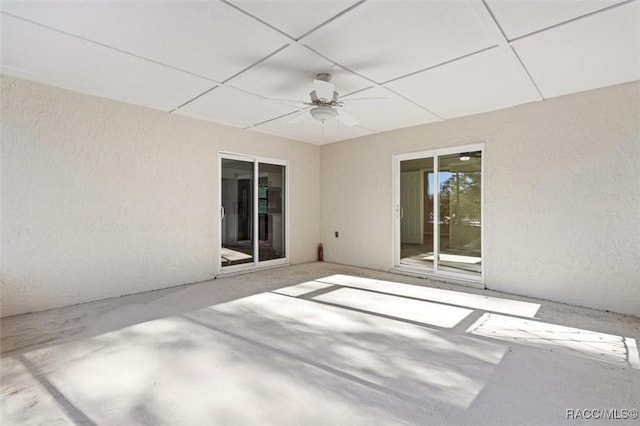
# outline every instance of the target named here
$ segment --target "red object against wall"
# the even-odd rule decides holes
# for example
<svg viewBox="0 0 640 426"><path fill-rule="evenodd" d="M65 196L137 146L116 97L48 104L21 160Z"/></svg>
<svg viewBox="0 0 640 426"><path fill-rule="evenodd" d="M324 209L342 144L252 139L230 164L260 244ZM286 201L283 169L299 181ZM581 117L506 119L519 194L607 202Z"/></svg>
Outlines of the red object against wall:
<svg viewBox="0 0 640 426"><path fill-rule="evenodd" d="M323 261L323 248L322 244L319 244L317 251L317 260L319 261Z"/></svg>

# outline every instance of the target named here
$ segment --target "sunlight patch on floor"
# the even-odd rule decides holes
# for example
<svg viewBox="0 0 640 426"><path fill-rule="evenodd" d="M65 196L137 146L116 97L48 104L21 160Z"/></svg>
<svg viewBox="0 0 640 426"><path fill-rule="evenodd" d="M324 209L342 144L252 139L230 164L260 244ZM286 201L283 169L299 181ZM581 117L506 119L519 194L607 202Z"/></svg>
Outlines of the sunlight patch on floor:
<svg viewBox="0 0 640 426"><path fill-rule="evenodd" d="M141 324L101 335L90 340L101 342L97 347L86 340L34 351L16 359L16 365L31 366L30 371L22 373L29 386L23 386L11 406L3 406L3 418L21 424L22 413L27 412L31 421L41 401L48 402L42 415L43 423L52 424L57 417L62 423L93 424L202 424L203 419L215 424L295 424L282 417L284 412L292 419L307 418L314 422L346 416L358 424L371 424L376 418L376 412L367 413L360 407L352 407L332 391L335 383L315 372L313 367L295 362L284 356L257 348L249 342L218 333L182 318L172 317ZM55 363L67 360L58 369L55 365L42 369L37 367L46 358ZM86 356L68 362L68 354L86 351ZM80 348L88 343L94 348L89 352ZM310 405L319 408L313 412L306 410ZM44 387L32 381L35 376ZM250 400L250 405L239 403Z"/></svg>
<svg viewBox="0 0 640 426"><path fill-rule="evenodd" d="M423 324L446 328L453 328L473 311L468 309L384 294L347 288L343 288L314 297L312 299L345 307L417 322Z"/></svg>
<svg viewBox="0 0 640 426"><path fill-rule="evenodd" d="M281 416L285 411L291 419L305 418L314 423L374 424L396 404L410 403L417 407L438 405L466 409L482 390L506 352L503 345L303 299L270 293L256 295L175 316L144 322L93 337L32 350L3 358L3 365L14 365L12 382L16 392L2 407L3 416L18 425L25 419L41 418L45 424L56 420L84 424L195 424L207 418L214 424L288 424ZM356 290L346 289L338 296L345 301L352 299ZM394 304L393 296L376 295ZM460 308L443 307L448 310L468 311ZM12 392L3 385L3 394ZM3 368L3 384L8 379ZM424 306L425 302L407 300ZM251 405L238 404L249 400Z"/></svg>
<svg viewBox="0 0 640 426"><path fill-rule="evenodd" d="M317 281L309 281L297 285L281 288L271 292L294 297L298 297L303 295L309 293L334 286L332 284L324 283Z"/></svg>
<svg viewBox="0 0 640 426"><path fill-rule="evenodd" d="M635 339L627 337L625 337L624 342L627 349L627 359L630 365L634 368L640 370L640 355L637 344Z"/></svg>
<svg viewBox="0 0 640 426"><path fill-rule="evenodd" d="M221 258L227 261L227 262L231 262L251 259L252 256L242 252L223 247L221 250Z"/></svg>
<svg viewBox="0 0 640 426"><path fill-rule="evenodd" d="M385 293L428 301L437 302L464 307L526 317L534 317L540 308L540 304L480 295L464 292L447 290L380 280L338 274L322 278L317 280L325 283Z"/></svg>
<svg viewBox="0 0 640 426"><path fill-rule="evenodd" d="M400 424L406 409L444 413L469 411L494 383L504 365L514 365L510 345L517 342L521 353L539 355L533 347L556 352L571 364L579 357L640 369L636 339L558 325L530 319L538 313L539 304L347 275L335 275L192 310L95 335L9 353L2 357L0 410L7 424L201 424L203 419L212 424L300 424L299 418L311 424Z"/></svg>
<svg viewBox="0 0 640 426"><path fill-rule="evenodd" d="M626 348L625 337L558 325L537 321L486 313L467 329L467 333L540 348L568 350L586 357L597 360L618 363L640 364L640 361L631 358L637 358L637 348L634 354ZM634 342L635 347L635 339L626 339Z"/></svg>
<svg viewBox="0 0 640 426"><path fill-rule="evenodd" d="M291 298L275 294L262 294L189 314L191 318L258 341L266 341L275 348L299 359L308 359L321 368L352 377L410 399L416 399L428 403L435 401L457 407L467 407L481 390L494 368L501 360L506 350L504 345L493 344L469 337L453 334L379 316L317 303L313 300Z"/></svg>

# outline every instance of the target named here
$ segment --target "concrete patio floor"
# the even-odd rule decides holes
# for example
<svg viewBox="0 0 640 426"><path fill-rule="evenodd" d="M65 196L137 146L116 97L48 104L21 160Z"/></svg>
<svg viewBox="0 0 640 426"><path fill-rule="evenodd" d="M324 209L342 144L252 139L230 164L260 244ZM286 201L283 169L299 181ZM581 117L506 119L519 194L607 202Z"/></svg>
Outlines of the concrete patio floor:
<svg viewBox="0 0 640 426"><path fill-rule="evenodd" d="M206 282L2 319L0 388L2 424L173 425L474 425L637 424L633 417L640 408L640 360L638 354L640 322L637 318L330 263L312 263L222 278ZM587 419L583 416L618 417L614 420Z"/></svg>

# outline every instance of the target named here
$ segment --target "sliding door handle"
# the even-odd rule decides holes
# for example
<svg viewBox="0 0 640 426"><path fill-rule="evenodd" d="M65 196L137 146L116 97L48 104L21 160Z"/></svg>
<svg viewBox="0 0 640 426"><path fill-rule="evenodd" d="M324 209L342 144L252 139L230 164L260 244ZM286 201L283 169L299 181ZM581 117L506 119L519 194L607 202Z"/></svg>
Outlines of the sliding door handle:
<svg viewBox="0 0 640 426"><path fill-rule="evenodd" d="M220 218L222 221L225 217L225 210L224 206L221 206L220 209Z"/></svg>

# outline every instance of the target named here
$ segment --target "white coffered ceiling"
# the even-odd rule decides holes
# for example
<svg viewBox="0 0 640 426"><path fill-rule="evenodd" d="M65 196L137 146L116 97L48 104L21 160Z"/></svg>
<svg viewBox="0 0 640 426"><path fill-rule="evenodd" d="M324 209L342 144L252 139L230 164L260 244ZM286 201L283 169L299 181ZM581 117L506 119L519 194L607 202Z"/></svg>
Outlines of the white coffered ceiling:
<svg viewBox="0 0 640 426"><path fill-rule="evenodd" d="M1 67L4 73L86 93L252 130L320 144L498 109L556 96L640 79L640 0L439 0L347 0L73 1L5 1L0 2L2 35ZM353 127L310 120L289 122L305 108L298 103L266 99L273 98L308 101L315 73L329 72L346 105L341 108L361 122ZM348 101L360 97L375 99Z"/></svg>

